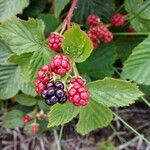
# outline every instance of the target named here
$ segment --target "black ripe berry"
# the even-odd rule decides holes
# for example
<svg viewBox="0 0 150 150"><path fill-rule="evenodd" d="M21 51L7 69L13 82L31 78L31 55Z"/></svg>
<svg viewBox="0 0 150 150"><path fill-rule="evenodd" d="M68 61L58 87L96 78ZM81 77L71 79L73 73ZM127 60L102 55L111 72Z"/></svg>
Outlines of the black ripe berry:
<svg viewBox="0 0 150 150"><path fill-rule="evenodd" d="M56 82L50 82L47 84L45 89L43 90L41 95L43 99L45 99L46 104L51 105L53 105L57 103L57 102L62 104L66 102L67 100L67 96L65 91L64 90L64 84L62 82L58 81Z"/></svg>

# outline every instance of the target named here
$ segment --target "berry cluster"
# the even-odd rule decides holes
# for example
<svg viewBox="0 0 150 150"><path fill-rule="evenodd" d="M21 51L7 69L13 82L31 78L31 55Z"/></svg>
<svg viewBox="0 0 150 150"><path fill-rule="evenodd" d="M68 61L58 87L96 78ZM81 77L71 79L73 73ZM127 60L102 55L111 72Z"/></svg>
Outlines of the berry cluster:
<svg viewBox="0 0 150 150"><path fill-rule="evenodd" d="M85 86L84 87L85 83L85 79L84 81L82 78L72 78L70 81L71 87L68 92L68 100L74 104L76 106L84 106L88 104L88 100L90 95Z"/></svg>
<svg viewBox="0 0 150 150"><path fill-rule="evenodd" d="M62 47L63 37L61 34L57 33L51 33L48 39L48 44L51 50L58 52L61 52L62 51Z"/></svg>
<svg viewBox="0 0 150 150"><path fill-rule="evenodd" d="M22 119L23 123L27 124L28 123L32 120L36 121L35 122L44 120L45 118L46 120L46 115L42 109L41 111L36 114L33 113L33 112L29 114L26 114ZM38 132L40 128L38 123L32 123L30 126L31 132L33 133L37 133Z"/></svg>
<svg viewBox="0 0 150 150"><path fill-rule="evenodd" d="M46 86L46 87L43 91L41 95L43 99L45 99L46 104L51 105L53 105L57 103L57 102L62 104L66 102L67 100L67 96L65 91L64 90L64 84L62 82L58 81L54 82L49 82Z"/></svg>
<svg viewBox="0 0 150 150"><path fill-rule="evenodd" d="M102 40L105 43L107 43L111 41L112 41L113 37L112 31L111 33L106 26L101 22L100 23L100 18L96 15L94 14L92 14L88 16L87 20L87 24L91 27L87 32L88 37L90 38L93 43L93 46L95 50L99 44L100 41L98 40Z"/></svg>
<svg viewBox="0 0 150 150"><path fill-rule="evenodd" d="M58 75L63 75L67 73L70 69L71 67L70 68L70 63L68 57L66 55L60 54L58 55L56 55L53 59L50 64L51 71Z"/></svg>
<svg viewBox="0 0 150 150"><path fill-rule="evenodd" d="M123 26L125 22L125 16L119 13L117 13L113 15L110 20L111 25L115 26L116 27Z"/></svg>
<svg viewBox="0 0 150 150"><path fill-rule="evenodd" d="M75 106L84 106L88 104L88 100L90 95L85 86L85 82L86 81L81 78L72 78L70 81L71 89L70 87L68 92L67 93L64 89L64 85L63 83L59 81L55 81L53 78L54 75L64 75L71 70L70 62L67 56L63 54L57 54L52 60L49 65L45 65L38 71L37 76L38 80L35 81L35 85L37 93L45 100L46 104L51 105L53 105L57 103L63 104L64 103L67 101L67 97ZM41 119L41 115L37 117ZM97 38L95 37L94 37L95 39Z"/></svg>
<svg viewBox="0 0 150 150"><path fill-rule="evenodd" d="M38 71L37 76L38 79L35 82L35 88L38 94L40 95L41 93L44 89L47 83L53 79L53 76L54 74L59 75L64 75L69 71L71 67L70 66L69 58L65 55L63 54L57 54L53 59L50 64L46 65L45 65Z"/></svg>

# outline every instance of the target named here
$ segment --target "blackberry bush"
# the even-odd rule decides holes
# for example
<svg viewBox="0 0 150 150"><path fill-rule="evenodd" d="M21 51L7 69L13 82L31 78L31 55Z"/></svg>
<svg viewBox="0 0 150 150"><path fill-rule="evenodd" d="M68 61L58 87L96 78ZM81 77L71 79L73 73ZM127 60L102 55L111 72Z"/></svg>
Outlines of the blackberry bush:
<svg viewBox="0 0 150 150"><path fill-rule="evenodd" d="M46 0L34 3L34 0L11 1L8 6L8 1L0 0L0 100L2 115L2 126L5 128L19 128L21 132L40 134L48 130L52 133L52 129L57 130L61 126L69 122L75 118L76 127L75 128L80 134L84 135L98 128L102 128L108 126L115 117L111 126L116 124L114 121L121 122L129 127L146 143L150 142L142 134L142 136L123 120L118 113L124 106L128 106L138 101L143 107L142 99L149 107L150 105L148 101L149 95L150 76L149 65L150 52L149 47L150 43L149 30L149 24L150 20L149 13L150 8L149 1L126 0L124 1L95 0L91 1L79 0L62 0L61 3L57 0L53 1ZM60 141L56 142L59 150ZM61 136L63 127L62 127L59 139ZM3 148L8 150L8 147Z"/></svg>

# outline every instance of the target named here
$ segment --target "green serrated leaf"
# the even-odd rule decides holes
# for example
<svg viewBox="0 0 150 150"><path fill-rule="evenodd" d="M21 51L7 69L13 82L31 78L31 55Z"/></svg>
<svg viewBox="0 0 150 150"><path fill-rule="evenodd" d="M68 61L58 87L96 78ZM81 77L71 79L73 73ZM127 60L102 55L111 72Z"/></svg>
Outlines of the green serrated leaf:
<svg viewBox="0 0 150 150"><path fill-rule="evenodd" d="M48 14L41 14L37 17L41 19L42 19L45 24L45 32L46 36L49 36L50 32L56 31L55 30L58 26L60 22L54 15Z"/></svg>
<svg viewBox="0 0 150 150"><path fill-rule="evenodd" d="M134 103L139 97L143 95L143 94L138 88L136 85L136 84L122 80L115 79L111 78L106 78L103 80L98 80L87 84L87 87L90 93L92 99L107 106L112 107L127 106L130 104Z"/></svg>
<svg viewBox="0 0 150 150"><path fill-rule="evenodd" d="M86 61L81 64L78 65L79 71L81 73L86 73L92 77L98 79L103 79L105 77L112 76L112 75L114 71L113 66L113 64L117 58L117 53L116 55L115 47L113 43L109 43L111 44L104 45L100 45L92 54Z"/></svg>
<svg viewBox="0 0 150 150"><path fill-rule="evenodd" d="M12 52L10 52L10 48L1 40L0 41L0 65L6 65L7 63L6 58L7 60L8 55Z"/></svg>
<svg viewBox="0 0 150 150"><path fill-rule="evenodd" d="M3 127L8 128L13 128L22 127L23 126L23 122L22 119L24 115L24 113L22 111L18 110L13 110L9 112L8 112L6 116L3 118L3 123L2 121Z"/></svg>
<svg viewBox="0 0 150 150"><path fill-rule="evenodd" d="M29 77L25 77L24 75L24 81L29 82L29 81L32 82L36 79L37 71L45 64L49 64L55 54L56 53L54 53L47 48L43 49L42 51L38 52L34 52L34 53L31 58L30 63L27 70L26 71L27 75L29 72Z"/></svg>
<svg viewBox="0 0 150 150"><path fill-rule="evenodd" d="M30 60L33 54L31 53L26 53L19 55L17 55L13 53L13 54L9 56L7 60L12 63L19 65L20 69L20 78L21 80L25 78L30 77L29 75L31 74L27 71L28 69L30 64Z"/></svg>
<svg viewBox="0 0 150 150"><path fill-rule="evenodd" d="M79 116L79 121L77 125L77 131L83 135L84 135L95 129L104 127L108 125L112 120L113 119L113 115L111 111L108 107L104 106L101 104L95 101L94 101L91 99L89 104L81 109Z"/></svg>
<svg viewBox="0 0 150 150"><path fill-rule="evenodd" d="M19 89L19 74L20 70L16 67L18 66L10 65L8 66L0 66L0 99L8 99L14 96L18 93Z"/></svg>
<svg viewBox="0 0 150 150"><path fill-rule="evenodd" d="M63 51L73 60L75 60L75 62L82 62L86 60L90 55L93 49L93 45L91 41L84 31L81 30L79 26L75 25L70 29L68 30L64 33L64 38L65 36L63 43Z"/></svg>
<svg viewBox="0 0 150 150"><path fill-rule="evenodd" d="M0 33L2 38L10 47L13 52L19 54L37 51L42 51L43 47L45 47L44 29L44 24L41 20L35 19L30 19L27 21L21 20L17 18L12 18L12 19L7 21L0 25Z"/></svg>
<svg viewBox="0 0 150 150"><path fill-rule="evenodd" d="M115 11L115 5L113 0L87 0L89 1L85 0L78 0L78 3L76 11L75 9L74 18L75 22L79 22L77 23L82 24L86 23L86 18L87 18L89 14L93 14L93 13L98 15L103 22L108 23L110 19L110 18Z"/></svg>
<svg viewBox="0 0 150 150"><path fill-rule="evenodd" d="M55 0L54 3L54 13L56 17L60 17L58 16L60 15L62 11L65 7L70 1L71 0Z"/></svg>
<svg viewBox="0 0 150 150"><path fill-rule="evenodd" d="M34 97L37 96L37 92L35 90L34 85L33 87L32 83L29 83L21 82L20 87L20 89L24 94L29 95Z"/></svg>
<svg viewBox="0 0 150 150"><path fill-rule="evenodd" d="M57 104L53 106L48 114L48 118L49 122L48 127L52 127L62 125L70 121L75 117L76 117L79 112L80 108L81 107L74 107L70 102L66 102L66 103L62 105L63 104Z"/></svg>
<svg viewBox="0 0 150 150"><path fill-rule="evenodd" d="M150 21L150 1L148 0L147 1L141 0L126 0L125 3L125 7L130 16L130 20L131 24L136 30L137 31L141 32L143 31L145 32L150 31L150 25L149 27Z"/></svg>
<svg viewBox="0 0 150 150"><path fill-rule="evenodd" d="M25 82L25 83L29 82L33 82L35 80L37 72L42 66L42 65L47 64L48 64L54 55L56 53L54 53L47 48L43 46L42 51L40 51L32 53L26 53L19 55L14 54L9 57L8 60L9 62L17 64L20 66L21 74L20 73L21 79L21 80Z"/></svg>
<svg viewBox="0 0 150 150"><path fill-rule="evenodd" d="M33 97L22 94L20 94L16 96L16 100L19 104L27 106L34 106L37 102L38 101L34 98Z"/></svg>
<svg viewBox="0 0 150 150"><path fill-rule="evenodd" d="M21 14L24 8L28 6L29 2L29 0L0 0L0 22L1 22L5 21L11 17L16 15L17 14Z"/></svg>
<svg viewBox="0 0 150 150"><path fill-rule="evenodd" d="M45 112L49 112L50 111L50 107L47 105L43 99L38 99L38 104L39 108Z"/></svg>
<svg viewBox="0 0 150 150"><path fill-rule="evenodd" d="M138 83L141 84L150 85L150 67L149 69L150 63L150 36L146 39L136 47L134 48L133 52L125 62L124 65L122 74L122 78L127 79L133 80Z"/></svg>
<svg viewBox="0 0 150 150"><path fill-rule="evenodd" d="M139 43L143 41L145 37L137 36L120 36L119 38L115 40L114 45L115 45L115 49L117 52L119 57L122 61L123 62L125 61L132 52L133 48L135 48Z"/></svg>

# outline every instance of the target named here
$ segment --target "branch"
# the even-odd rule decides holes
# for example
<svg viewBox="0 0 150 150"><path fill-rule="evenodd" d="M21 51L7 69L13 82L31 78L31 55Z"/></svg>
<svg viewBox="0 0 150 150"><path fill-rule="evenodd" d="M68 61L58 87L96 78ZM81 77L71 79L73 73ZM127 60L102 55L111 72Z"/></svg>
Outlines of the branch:
<svg viewBox="0 0 150 150"><path fill-rule="evenodd" d="M72 15L77 4L78 0L73 0L72 4L68 13L66 17L67 25L67 29L69 29L71 25L70 26L71 22Z"/></svg>
<svg viewBox="0 0 150 150"><path fill-rule="evenodd" d="M65 29L67 25L67 29L69 29L71 25L71 21L72 15L77 4L78 0L73 0L72 4L68 13L67 14L66 18L64 20L55 31L55 32L59 32L61 29L61 34Z"/></svg>

